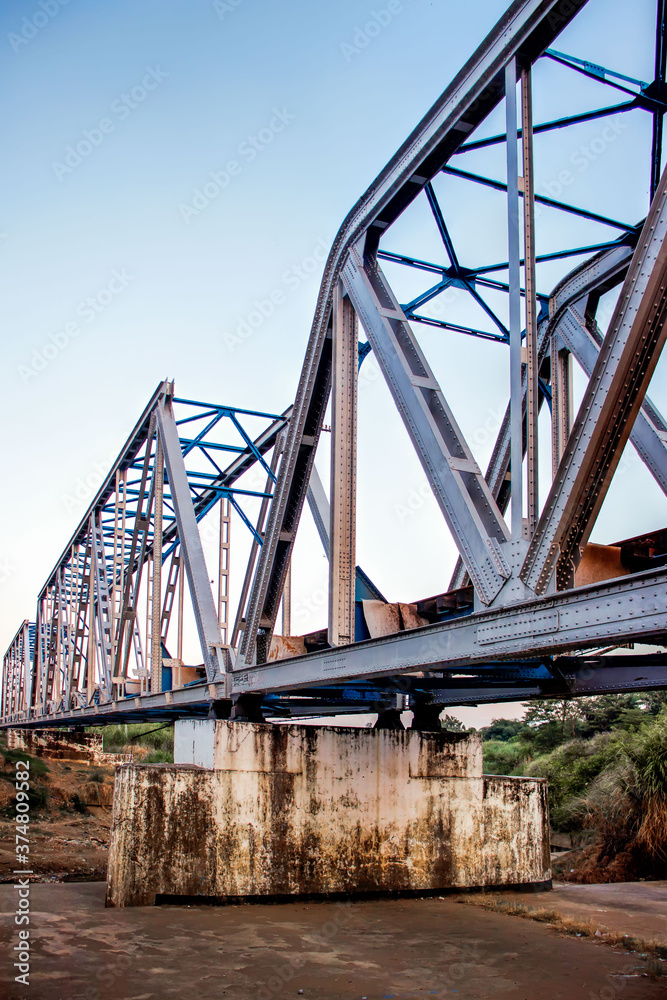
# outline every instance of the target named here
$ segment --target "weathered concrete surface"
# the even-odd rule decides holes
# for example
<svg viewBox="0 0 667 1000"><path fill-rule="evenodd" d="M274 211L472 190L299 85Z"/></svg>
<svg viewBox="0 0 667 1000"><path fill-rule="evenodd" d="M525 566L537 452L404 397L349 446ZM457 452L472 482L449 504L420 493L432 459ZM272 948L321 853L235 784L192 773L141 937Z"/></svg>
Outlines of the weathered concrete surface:
<svg viewBox="0 0 667 1000"><path fill-rule="evenodd" d="M16 985L8 956L16 940L14 887L0 885L0 943L4 960L0 965L0 996L9 1000L154 1000L286 1000L304 992L298 1000L380 1000L391 995L398 1000L609 1000L657 1000L665 996L665 984L641 978L642 960L585 939L560 937L545 925L457 904L453 898L376 901L341 904L331 902L219 907L165 907L104 910L104 884L37 884L31 887L31 975L28 989Z"/></svg>
<svg viewBox="0 0 667 1000"><path fill-rule="evenodd" d="M20 729L7 729L7 742L10 749L23 750L29 754L55 760L64 760L88 763L112 765L130 760L130 754L113 754L103 752L103 736L99 734L92 734L61 729L37 731Z"/></svg>
<svg viewBox="0 0 667 1000"><path fill-rule="evenodd" d="M441 888L549 882L550 876L546 784L541 780L482 777L481 737L455 734L218 722L192 723L191 764L122 766L117 769L109 863L108 905L121 906L151 904L157 895L234 897L396 891L428 891ZM187 750L183 727L175 748L180 755Z"/></svg>
<svg viewBox="0 0 667 1000"><path fill-rule="evenodd" d="M482 873L484 885L495 886L510 883L538 882L551 877L547 789L547 782L524 778L493 776L483 776L483 805L482 816L483 838ZM542 877L536 877L541 870Z"/></svg>

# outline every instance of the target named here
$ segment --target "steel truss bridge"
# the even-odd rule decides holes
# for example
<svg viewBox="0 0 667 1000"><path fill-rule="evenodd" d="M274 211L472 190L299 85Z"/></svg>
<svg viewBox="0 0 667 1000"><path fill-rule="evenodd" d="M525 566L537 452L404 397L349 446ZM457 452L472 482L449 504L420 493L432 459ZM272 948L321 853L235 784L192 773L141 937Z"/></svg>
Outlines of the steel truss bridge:
<svg viewBox="0 0 667 1000"><path fill-rule="evenodd" d="M414 708L418 725L428 727L445 705L667 688L667 627L667 530L601 547L587 542L628 438L663 492L667 492L667 422L645 394L667 334L667 174L661 174L667 45L666 0L657 2L654 80L643 81L563 53L556 39L586 6L586 0L516 0L346 218L328 256L295 402L283 414L272 414L179 398L170 382L159 385L104 483L39 594L35 620L22 623L3 661L2 726L72 726L192 716L228 718L299 717ZM389 604L356 563L356 425L359 367L372 350L460 555L448 592L411 604ZM612 204L607 215L535 192L533 153L543 134L566 137L582 123L636 113L648 116L653 141L645 172L650 191L645 219L620 221ZM510 398L486 474L480 469L414 331L423 324L494 342L488 350L509 352ZM329 559L328 628L307 636L290 636L290 567L295 538L307 499ZM449 231L447 205L438 190L444 174L472 193L487 187L508 233L507 259L463 266ZM548 121L533 121L532 96L545 60L606 87L609 103ZM445 264L389 249L392 226L418 205L440 239ZM234 511L250 530L250 555L238 607L232 616L229 597L230 522ZM543 506L538 500L538 415L545 402L551 413L552 480ZM488 321L477 328L456 323L436 303L452 287L473 299ZM561 215L562 244L544 255L535 253L536 204ZM331 476L328 500L313 461L331 398ZM470 153L498 146L507 167L502 180L470 170ZM599 227L599 239L584 246L567 239L568 221L579 218ZM201 664L187 665L183 658L183 629L190 615L201 645ZM201 525L219 517L216 569L206 565ZM569 272L549 294L537 286L543 264L564 261ZM409 271L418 294L401 302L385 272ZM573 358L589 379L580 407L573 413ZM620 286L617 304L608 324L598 317L600 299ZM504 110L505 130L490 136L484 121L497 109ZM492 305L501 295L509 302L504 312Z"/></svg>

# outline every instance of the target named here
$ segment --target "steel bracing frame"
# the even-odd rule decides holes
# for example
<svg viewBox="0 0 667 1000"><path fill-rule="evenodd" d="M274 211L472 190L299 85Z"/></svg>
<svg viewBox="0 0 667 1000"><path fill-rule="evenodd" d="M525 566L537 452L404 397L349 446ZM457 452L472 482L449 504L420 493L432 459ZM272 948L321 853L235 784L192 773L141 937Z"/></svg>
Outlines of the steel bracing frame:
<svg viewBox="0 0 667 1000"><path fill-rule="evenodd" d="M290 417L205 403L176 397L171 382L160 384L121 453L39 595L35 625L23 624L6 655L3 679L3 717L8 720L81 710L93 712L120 699L162 693L165 667L184 678L229 684L228 592L230 508L249 527L253 540L259 537L252 506L269 501L275 476L267 463ZM217 505L220 511L220 535L218 541L218 601L214 598L199 526ZM184 609L188 604L200 639L203 664L187 668L182 659ZM268 485L258 486L253 475L257 467L269 472Z"/></svg>
<svg viewBox="0 0 667 1000"><path fill-rule="evenodd" d="M654 80L646 82L566 53L558 39L587 0L516 0L348 215L327 259L295 401L282 415L272 415L177 398L170 383L161 384L41 593L33 634L25 622L5 657L2 723L40 725L213 714L241 718L246 711L295 716L559 696L667 687L667 657L652 648L665 645L667 625L667 532L614 547L617 568L580 587L577 576L587 543L627 441L631 441L663 493L667 493L667 423L646 393L667 332L667 174L662 173L667 51L666 0L657 0ZM357 394L359 369L372 352L460 554L448 593L421 602L389 605L356 563ZM651 116L645 219L625 220L612 199L605 212L538 192L534 151L542 135L563 135L589 121L613 122L636 111ZM487 341L489 350L509 353L509 401L488 466L483 474L417 334L420 325ZM295 540L307 499L329 562L328 626L308 637L291 637L291 571ZM506 258L464 263L451 230L448 185L460 192L488 191L508 233ZM624 100L544 121L533 121L533 103L546 64L622 95ZM442 248L443 263L395 249L391 226L414 206L423 207ZM251 531L250 555L235 616L229 616L229 537L232 515ZM596 228L598 239L570 240L538 253L540 221L535 207ZM540 410L550 410L553 480L540 507L538 475ZM216 602L199 526L217 504L221 514ZM188 669L182 659L183 604L189 600L204 663ZM331 430L330 502L313 461L322 432ZM441 305L453 288L475 307L480 322L461 323ZM504 176L469 167L468 155L504 147ZM598 316L601 296L620 287L617 305L608 325ZM589 380L577 413L573 403L573 360ZM479 128L496 108L504 110L505 132L488 135ZM544 287L542 266L560 262L562 278L553 290ZM408 300L393 288L400 274L413 276ZM236 446L214 437L223 423L235 430ZM281 607L284 639L274 636ZM164 688L165 664L176 672ZM265 423L250 433L247 420ZM331 428L323 426L331 404Z"/></svg>

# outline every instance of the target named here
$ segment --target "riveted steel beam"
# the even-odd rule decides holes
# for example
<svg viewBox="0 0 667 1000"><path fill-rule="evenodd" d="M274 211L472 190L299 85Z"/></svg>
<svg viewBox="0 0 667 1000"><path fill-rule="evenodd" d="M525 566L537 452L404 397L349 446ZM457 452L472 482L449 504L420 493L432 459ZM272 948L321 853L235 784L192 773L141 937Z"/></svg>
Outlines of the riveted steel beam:
<svg viewBox="0 0 667 1000"><path fill-rule="evenodd" d="M645 397L630 434L630 439L642 459L662 490L667 494L667 423L650 399ZM595 333L587 326L584 318L575 306L568 306L560 316L557 328L558 335L581 366L585 373L590 378L596 364L603 339L602 335L596 328Z"/></svg>
<svg viewBox="0 0 667 1000"><path fill-rule="evenodd" d="M524 67L521 72L521 94L523 175L522 179L523 197L526 321L526 449L528 538L532 537L539 517L538 472L538 424L539 402L538 378L539 370L538 343L538 322L536 284L535 219L534 205L535 201L533 155L532 67Z"/></svg>
<svg viewBox="0 0 667 1000"><path fill-rule="evenodd" d="M334 297L332 339L332 415L329 583L329 613L328 634L331 646L354 642L355 610L356 491L357 417L358 343L356 316L352 304L340 282Z"/></svg>
<svg viewBox="0 0 667 1000"><path fill-rule="evenodd" d="M521 576L527 586L539 593L546 589L557 559L560 565L557 586L570 586L575 569L601 506L641 405L667 335L667 177L666 173L662 179L628 271L617 307L598 357L544 509L521 571Z"/></svg>
<svg viewBox="0 0 667 1000"><path fill-rule="evenodd" d="M330 546L330 505L317 469L313 464L307 492L309 507L315 523L316 528L326 556L329 560Z"/></svg>
<svg viewBox="0 0 667 1000"><path fill-rule="evenodd" d="M185 565L193 610L208 679L213 681L225 676L226 667L218 617L197 523L177 428L170 399L166 397L161 400L156 409L158 431L162 445L181 546L181 551Z"/></svg>
<svg viewBox="0 0 667 1000"><path fill-rule="evenodd" d="M520 270L521 256L519 222L519 183L517 145L517 103L516 98L517 68L516 57L506 65L505 74L507 145L507 206L508 240L510 382L510 427L511 457L510 466L511 488L511 534L513 541L523 539L523 431L525 404L522 389L522 336L521 313Z"/></svg>
<svg viewBox="0 0 667 1000"><path fill-rule="evenodd" d="M511 573L500 546L509 539L507 528L481 472L459 428L436 379L379 267L373 262L362 262L357 252L352 250L342 273L343 282L353 303L430 483L437 501L453 534L480 600L487 605L498 594Z"/></svg>
<svg viewBox="0 0 667 1000"><path fill-rule="evenodd" d="M550 342L554 337L557 343L560 319L570 306L595 295L608 291L623 280L633 253L631 245L620 245L609 250L602 251L591 259L579 265L556 286L550 298L550 318L541 320L538 326L538 369L550 351ZM510 435L510 409L509 404L499 430L485 477L501 512L506 512L509 501ZM465 585L467 574L464 563L459 558L448 589L457 589ZM563 451L571 424L571 418L559 429L567 432L562 444ZM522 378L522 389L525 406L527 371L524 367ZM559 394L557 390L554 394L557 408Z"/></svg>
<svg viewBox="0 0 667 1000"><path fill-rule="evenodd" d="M585 697L604 694L636 692L667 689L667 663L664 657L659 655L604 656L593 659L582 657L557 657L552 664L559 679L546 682L541 681L517 683L513 685L487 683L466 685L466 681L433 692L431 700L434 705L463 705L521 701L530 699L567 698Z"/></svg>
<svg viewBox="0 0 667 1000"><path fill-rule="evenodd" d="M248 605L249 613L239 653L239 663L264 662L280 602L295 535L304 503L332 378L330 329L333 295L351 247L365 236L368 252L375 251L381 233L419 194L426 183L438 173L469 134L504 98L504 68L513 57L525 66L538 58L585 4L586 0L516 0L348 215L334 241L325 269L293 410L269 519Z"/></svg>
<svg viewBox="0 0 667 1000"><path fill-rule="evenodd" d="M320 651L259 667L233 672L233 691L285 691L305 684L328 683L338 680L386 675L403 672L440 669L498 660L557 655L573 650L639 641L664 643L667 632L667 568L656 571L647 571L611 581L478 613L448 621L342 647Z"/></svg>

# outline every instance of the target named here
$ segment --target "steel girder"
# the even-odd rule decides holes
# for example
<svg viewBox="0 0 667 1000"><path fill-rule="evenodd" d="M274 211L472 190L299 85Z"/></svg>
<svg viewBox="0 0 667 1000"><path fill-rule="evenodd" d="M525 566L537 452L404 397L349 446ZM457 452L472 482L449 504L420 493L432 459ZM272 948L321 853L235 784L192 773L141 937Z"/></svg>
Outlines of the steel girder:
<svg viewBox="0 0 667 1000"><path fill-rule="evenodd" d="M329 545L329 615L328 640L334 646L355 642L356 503L358 340L356 316L351 302L339 284L334 298L332 334L332 365L333 369L332 404L331 506L330 515L331 531Z"/></svg>
<svg viewBox="0 0 667 1000"><path fill-rule="evenodd" d="M418 675L389 675L372 681L352 680L339 683L329 680L293 687L290 691L267 693L261 701L265 717L302 718L340 714L377 712L389 708L410 707L428 700L441 707L462 705L499 704L538 698L566 698L614 693L637 692L667 687L667 664L664 654L622 656L562 656L534 661L481 664L446 671L441 677L425 679ZM180 718L207 717L211 704L221 704L225 697L225 683L201 684L182 689L118 700L100 705L48 713L39 717L20 717L14 723L27 728L115 724L131 721L172 721ZM5 726L12 720L3 720Z"/></svg>
<svg viewBox="0 0 667 1000"><path fill-rule="evenodd" d="M504 68L513 57L529 65L544 51L584 4L560 0L517 0L508 11L347 217L336 238L327 261L286 442L273 503L251 593L249 612L238 658L238 668L266 659L267 639L274 627L296 531L304 502L331 385L331 342L330 335L333 296L352 246L364 239L366 254L374 253L382 233L419 194L428 180L441 170L452 154L504 96Z"/></svg>
<svg viewBox="0 0 667 1000"><path fill-rule="evenodd" d="M268 491L257 490L245 475L256 466L268 467L263 456L273 451L289 417L177 399L170 383L161 383L38 598L36 624L30 627L31 643L25 642L26 624L18 632L5 658L3 678L3 717L33 718L76 709L91 712L130 693L161 692L163 666L182 671L184 572L187 577L187 592L200 640L204 668L188 668L188 677L205 675L209 681L222 681L229 676L229 641L221 632L228 619L224 600L216 610L198 524L218 502L224 510L220 528L228 532L229 509L232 505L257 537L252 515L244 510L248 502L269 502L274 476L270 474ZM220 538L219 594L226 594L229 537ZM178 635L168 639L173 610ZM147 607L145 626L141 624L140 599ZM217 463L231 455L233 460L225 469ZM176 647L174 658L168 655L167 642ZM264 428L251 435L245 425Z"/></svg>
<svg viewBox="0 0 667 1000"><path fill-rule="evenodd" d="M667 172L661 180L629 269L608 334L601 346L586 392L521 572L522 579L538 594L546 589L557 559L564 586L571 584L581 548L586 543L641 405L667 335Z"/></svg>
<svg viewBox="0 0 667 1000"><path fill-rule="evenodd" d="M658 409L646 396L630 433L630 439L638 453L662 490L667 494L667 424ZM567 350L572 354L590 380L599 355L600 347L604 339L596 325L587 326L583 314L574 306L568 306L562 315L556 329Z"/></svg>
<svg viewBox="0 0 667 1000"><path fill-rule="evenodd" d="M358 677L368 678L411 671L435 670L519 657L539 657L579 649L636 642L661 642L667 633L667 569L635 574L604 583L562 592L490 611L480 612L446 622L333 649L327 649L233 673L233 690L237 692L274 691L294 689L300 686Z"/></svg>
<svg viewBox="0 0 667 1000"><path fill-rule="evenodd" d="M512 572L500 546L509 540L508 531L487 484L459 428L434 375L385 279L378 267L363 263L353 249L343 270L343 281L361 321L442 510L455 537L471 578L483 603L488 604L498 593Z"/></svg>
<svg viewBox="0 0 667 1000"><path fill-rule="evenodd" d="M666 571L653 570L585 588L572 588L572 574L628 434L663 490L667 481L664 420L643 396L663 342L665 184L657 184L662 142L665 35L663 1L659 5L655 82L649 85L548 48L585 2L517 0L349 214L328 258L294 407L275 417L254 442L246 435L236 462L223 471L206 452L214 472L188 468L189 456L200 447L201 436L186 438L171 411L170 390L159 389L140 422L142 443L128 443L130 462L141 476L128 544L101 555L102 520L94 520L68 557L78 570L60 564L45 590L34 643L41 667L32 680L33 724L81 718L164 717L202 713L206 703L262 694L266 708L294 716L382 706L412 697L448 704L667 686L667 669L660 658L563 656L577 651L636 641L665 641ZM378 639L353 642L356 412L356 315L366 329L370 344L358 346L360 360L372 347L462 556L451 585L475 584L475 613ZM652 209L645 228L534 193L532 135L637 108L653 115ZM413 321L511 345L511 400L484 478L416 338ZM207 677L189 690L161 691L155 683L141 697L121 699L130 647L137 644L136 604L144 563L151 592L151 666L161 659L167 603L161 604L159 549L170 560L166 589L172 596L186 564ZM268 485L252 495L261 500L251 554L230 644L240 651L223 647L196 522L223 496L236 506L229 487L254 464L263 466ZM313 652L268 663L280 600L289 623L288 577L294 541L306 495L330 560L329 634L310 637ZM468 269L459 262L436 187L440 173L505 194L510 232L508 261ZM625 103L544 123L532 123L533 64L542 56L632 95ZM443 266L385 248L381 242L394 221L419 197L426 199L450 263ZM620 231L618 239L536 254L534 203ZM555 487L537 523L537 412L545 398L553 411ZM428 316L428 304L453 285L464 290L484 311L493 329L484 330ZM450 157L515 138L522 144L507 143L508 183L450 166ZM390 261L435 276L437 283L402 305L377 262ZM314 456L333 385L331 505L314 473ZM591 254L549 297L537 289L537 264ZM622 298L607 338L596 327L598 298L627 274ZM591 378L584 407L573 424L571 412L570 354ZM470 133L506 97L506 134L476 140ZM107 490L124 496L114 515L125 523L128 498L124 458ZM503 321L481 294L488 289L509 294L510 321ZM79 703L59 701L64 679L79 692ZM557 592L542 598L559 555ZM232 411L214 406L202 411L214 423ZM97 608L97 641L87 619L87 608ZM527 520L520 502L526 463ZM81 705L82 669L87 668L88 685ZM523 199L523 258L518 220ZM521 331L521 297L525 302L526 332ZM101 666L90 681L93 653ZM123 601L115 583L124 572ZM521 82L519 122L515 81ZM503 516L512 502L511 529ZM507 283L492 276L507 270ZM112 625L120 612L121 633ZM68 656L68 671L57 666Z"/></svg>
<svg viewBox="0 0 667 1000"><path fill-rule="evenodd" d="M604 250L574 270L551 294L549 315L542 316L538 328L538 367L551 355L553 385L559 341L567 348L590 379L603 338L593 317L586 321L589 300L598 296L624 280L633 252L632 245L621 245L610 250ZM667 493L667 424L654 404L646 397L630 434L631 441L663 491ZM508 404L487 469L485 478L501 512L505 514L510 498L508 475L510 467L510 408ZM450 590L465 586L467 573L464 562L459 559L450 583ZM555 398L553 420L556 440L563 431L558 425ZM524 410L527 391L527 372L524 366L522 381Z"/></svg>
<svg viewBox="0 0 667 1000"><path fill-rule="evenodd" d="M29 667L32 657L32 651L31 647L34 642L34 627L26 620L22 624L11 642L3 659L2 698L2 706L1 717L11 717L16 714L25 712L31 694L27 689L29 678Z"/></svg>

